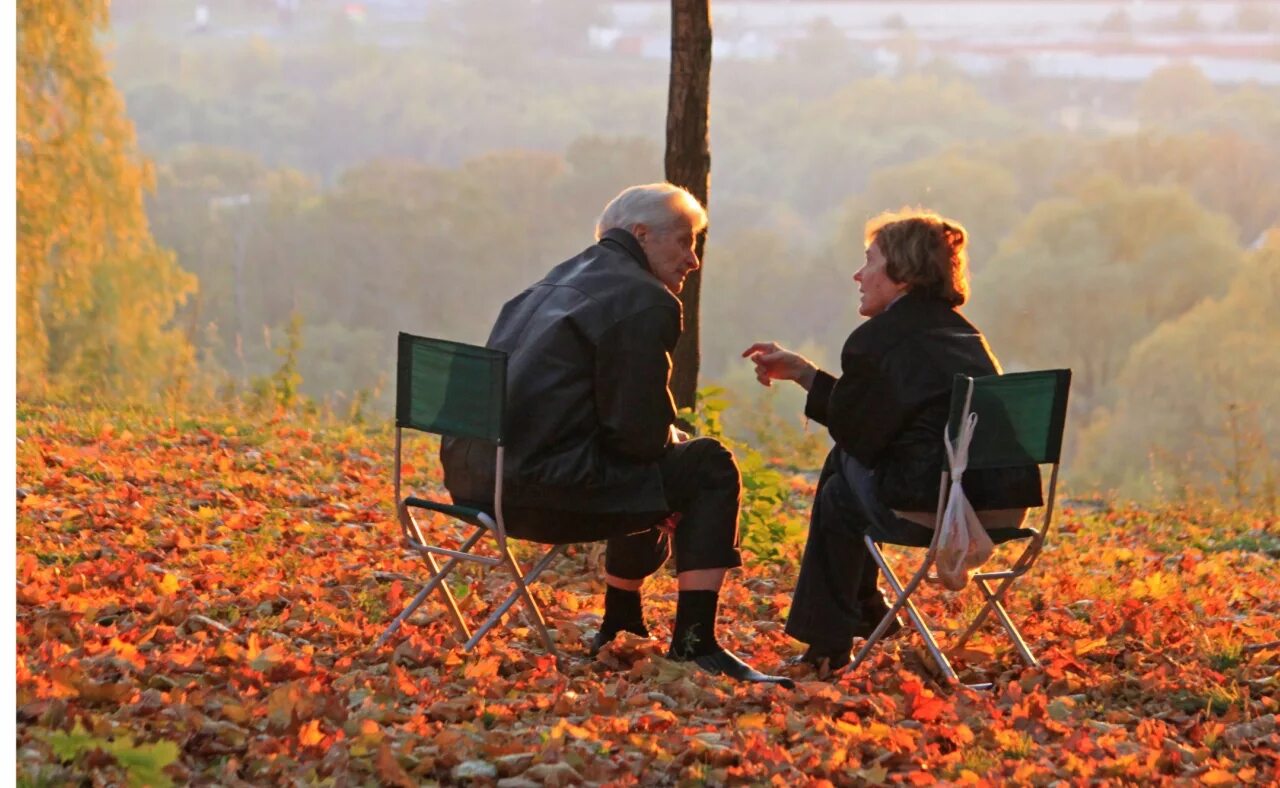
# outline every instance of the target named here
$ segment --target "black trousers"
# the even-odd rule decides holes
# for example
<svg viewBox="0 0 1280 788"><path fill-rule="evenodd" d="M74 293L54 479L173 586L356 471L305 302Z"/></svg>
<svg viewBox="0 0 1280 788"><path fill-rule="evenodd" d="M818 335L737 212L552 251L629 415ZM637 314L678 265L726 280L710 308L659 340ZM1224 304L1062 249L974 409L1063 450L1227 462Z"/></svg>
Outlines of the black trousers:
<svg viewBox="0 0 1280 788"><path fill-rule="evenodd" d="M808 537L785 631L793 638L823 649L849 649L855 636L864 636L875 627L883 610L877 587L878 569L863 540L864 534L901 544L930 545L932 530L898 517L881 503L876 493L873 472L837 447L829 453L820 476L812 509Z"/></svg>
<svg viewBox="0 0 1280 788"><path fill-rule="evenodd" d="M739 551L738 514L741 485L740 473L731 452L713 438L697 438L671 447L659 462L668 510L655 512L593 513L538 508L504 507L504 520L508 535L545 544L567 544L606 540L606 572L625 579L642 579L656 572L671 554L673 542L677 572L701 569L731 568L743 565ZM682 515L671 540L656 526L674 513Z"/></svg>

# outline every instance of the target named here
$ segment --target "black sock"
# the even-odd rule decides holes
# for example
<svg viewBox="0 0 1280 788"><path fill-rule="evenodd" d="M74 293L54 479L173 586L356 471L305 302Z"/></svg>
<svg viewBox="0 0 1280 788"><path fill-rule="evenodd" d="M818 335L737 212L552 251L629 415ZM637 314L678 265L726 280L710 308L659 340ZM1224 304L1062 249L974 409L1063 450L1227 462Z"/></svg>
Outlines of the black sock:
<svg viewBox="0 0 1280 788"><path fill-rule="evenodd" d="M615 587L611 585L606 585L605 604L605 614L599 631L606 640L611 639L620 631L627 631L648 638L649 633L643 619L640 592Z"/></svg>
<svg viewBox="0 0 1280 788"><path fill-rule="evenodd" d="M676 618L669 655L677 659L690 659L714 652L720 649L715 636L715 621L718 603L718 592L706 590L687 591L682 589L678 595Z"/></svg>

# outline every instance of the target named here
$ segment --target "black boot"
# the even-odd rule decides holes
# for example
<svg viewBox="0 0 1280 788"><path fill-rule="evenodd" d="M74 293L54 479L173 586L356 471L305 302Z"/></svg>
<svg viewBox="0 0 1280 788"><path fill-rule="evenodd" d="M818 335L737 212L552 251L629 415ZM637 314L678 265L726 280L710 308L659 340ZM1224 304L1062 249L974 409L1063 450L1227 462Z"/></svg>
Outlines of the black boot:
<svg viewBox="0 0 1280 788"><path fill-rule="evenodd" d="M649 633L643 619L640 593L607 585L605 599L605 614L599 630L592 638L588 652L593 657L621 631L626 631L647 638Z"/></svg>
<svg viewBox="0 0 1280 788"><path fill-rule="evenodd" d="M790 689L794 688L794 682L786 677L763 674L748 665L732 653L720 647L716 640L714 632L718 593L714 591L679 591L676 620L668 658L679 661L691 661L701 669L714 675L724 675L736 680L763 683L775 683Z"/></svg>
<svg viewBox="0 0 1280 788"><path fill-rule="evenodd" d="M824 647L810 644L802 655L792 659L788 664L799 665L807 665L818 671L820 675L837 671L851 663L851 646L841 647Z"/></svg>

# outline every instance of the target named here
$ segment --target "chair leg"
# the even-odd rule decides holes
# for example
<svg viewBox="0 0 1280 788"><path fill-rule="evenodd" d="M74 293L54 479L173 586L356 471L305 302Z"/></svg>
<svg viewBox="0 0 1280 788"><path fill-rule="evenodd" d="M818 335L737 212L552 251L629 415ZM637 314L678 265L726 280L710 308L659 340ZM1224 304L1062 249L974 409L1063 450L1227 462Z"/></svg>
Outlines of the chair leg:
<svg viewBox="0 0 1280 788"><path fill-rule="evenodd" d="M413 614L416 610L434 589L434 585L430 583L425 586L393 621L374 644L374 650L381 648L409 616Z"/></svg>
<svg viewBox="0 0 1280 788"><path fill-rule="evenodd" d="M988 590L982 577L976 575L975 580L983 590L987 600L971 622L955 642L953 649L961 649L985 622L987 617L992 611L990 600L991 595ZM996 593L996 597L1002 597L1007 590L1012 584L1015 578L1009 577L1004 579Z"/></svg>
<svg viewBox="0 0 1280 788"><path fill-rule="evenodd" d="M461 614L454 596L447 583L441 582L438 586L444 603L452 618L456 627L462 634L464 640L470 638L470 629ZM427 552L426 558L434 573L439 575L441 571L435 555Z"/></svg>
<svg viewBox="0 0 1280 788"><path fill-rule="evenodd" d="M555 545L539 561L528 573L524 575L524 580L526 584L532 584L545 569L549 567L553 560L563 555L566 545Z"/></svg>
<svg viewBox="0 0 1280 788"><path fill-rule="evenodd" d="M923 639L928 650L943 673L950 682L958 683L958 676L938 644L928 622L908 595L916 589L904 593L904 589L896 574L878 550L872 556L877 558L877 563L882 569L892 589L902 598L903 604L914 626ZM927 575L928 564L920 571ZM891 610L889 615L896 615L895 611Z"/></svg>
<svg viewBox="0 0 1280 788"><path fill-rule="evenodd" d="M990 609L994 611L1024 660L1030 667L1039 667L1040 663L1026 643L1019 629L1009 616L1001 601L1001 596L1008 587L1008 583L1003 584L999 590L993 593L985 580L979 578L978 583L979 587L988 600L984 609Z"/></svg>
<svg viewBox="0 0 1280 788"><path fill-rule="evenodd" d="M924 617L910 599L910 594L914 592L927 574L932 561L927 559L908 584L904 587L871 538L865 538L870 553L894 591L896 599L885 616L866 640L847 670L852 671L863 663L876 643L880 640L899 611L905 608L915 628L921 635L929 651L948 680L954 683L958 683L958 676L939 647Z"/></svg>
<svg viewBox="0 0 1280 788"><path fill-rule="evenodd" d="M459 630L463 632L464 639L470 636L469 630L458 609L451 592L443 582L446 577L462 559L450 558L441 569L432 553L424 553L432 570L432 575L426 584L382 634L374 646L375 650L381 647L422 604L432 591L439 587L442 591L451 616ZM469 551L486 531L482 527L470 536L459 549L463 552Z"/></svg>
<svg viewBox="0 0 1280 788"><path fill-rule="evenodd" d="M523 598L546 647L556 660L557 668L561 665L560 653L550 635L539 607L529 591L525 578L509 548L505 552L505 561L511 571L517 587L491 614L464 645L464 650L470 651L513 605L519 600ZM558 549L552 549L539 563L530 574L530 578L534 578L543 571L553 558L559 554Z"/></svg>
<svg viewBox="0 0 1280 788"><path fill-rule="evenodd" d="M547 627L546 622L541 610L531 592L525 579L521 574L519 566L509 549L507 553L509 563L527 607L534 619L534 623L539 631L546 649L553 657L558 670L562 669L561 655ZM549 564L549 559L553 557L553 552L543 558ZM539 574L542 569L538 569Z"/></svg>

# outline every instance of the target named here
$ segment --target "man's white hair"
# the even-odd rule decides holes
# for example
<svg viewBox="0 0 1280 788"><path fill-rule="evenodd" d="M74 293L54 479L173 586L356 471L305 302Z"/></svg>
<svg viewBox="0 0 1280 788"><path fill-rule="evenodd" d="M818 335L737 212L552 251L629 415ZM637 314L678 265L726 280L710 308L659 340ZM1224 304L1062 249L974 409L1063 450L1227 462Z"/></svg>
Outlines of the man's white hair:
<svg viewBox="0 0 1280 788"><path fill-rule="evenodd" d="M671 229L681 217L688 220L695 234L702 231L708 223L706 211L688 190L667 182L661 182L628 187L607 204L597 223L596 232L597 241L608 230L618 228L630 231L637 225L642 224L656 231Z"/></svg>

